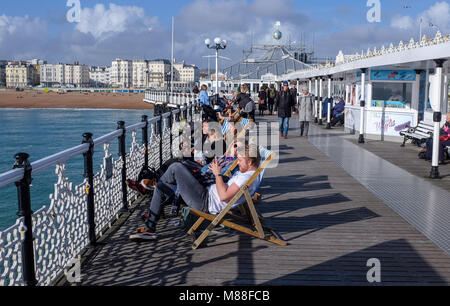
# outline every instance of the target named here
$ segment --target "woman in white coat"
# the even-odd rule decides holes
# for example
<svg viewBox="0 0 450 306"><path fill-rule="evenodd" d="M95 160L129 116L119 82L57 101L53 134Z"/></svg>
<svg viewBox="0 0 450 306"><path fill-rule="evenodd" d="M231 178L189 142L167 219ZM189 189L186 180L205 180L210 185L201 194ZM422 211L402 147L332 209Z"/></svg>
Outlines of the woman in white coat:
<svg viewBox="0 0 450 306"><path fill-rule="evenodd" d="M309 125L313 118L313 113L314 97L308 91L306 87L303 87L302 90L303 95L298 99L298 104L297 106L299 115L300 127L300 137L304 137L308 138L309 129Z"/></svg>

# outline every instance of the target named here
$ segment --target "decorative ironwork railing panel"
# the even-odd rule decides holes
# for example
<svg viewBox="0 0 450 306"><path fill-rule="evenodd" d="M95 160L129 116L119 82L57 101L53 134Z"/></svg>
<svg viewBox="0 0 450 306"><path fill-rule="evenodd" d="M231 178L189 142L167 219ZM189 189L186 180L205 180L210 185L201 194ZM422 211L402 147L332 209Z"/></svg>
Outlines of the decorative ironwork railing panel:
<svg viewBox="0 0 450 306"><path fill-rule="evenodd" d="M94 176L94 193L95 213L96 235L100 235L103 230L110 227L112 222L117 217L120 210L123 206L122 199L122 195L121 174L123 162L120 158L114 160L110 152L110 144L107 143L103 145L105 154L103 160L103 165L101 165L101 171Z"/></svg>
<svg viewBox="0 0 450 306"><path fill-rule="evenodd" d="M24 286L25 284L23 280L22 257L22 243L24 239L24 227L23 218L19 218L14 225L2 232L0 232L0 258L3 260L0 266L0 286Z"/></svg>
<svg viewBox="0 0 450 306"><path fill-rule="evenodd" d="M88 232L86 202L86 189L87 179L81 184L72 189L72 184L65 175L66 164L60 164L56 166L56 173L58 180L56 184L54 193L50 195L50 207L44 206L33 214L34 243L35 249L36 276L39 285L45 286L50 284L89 243Z"/></svg>

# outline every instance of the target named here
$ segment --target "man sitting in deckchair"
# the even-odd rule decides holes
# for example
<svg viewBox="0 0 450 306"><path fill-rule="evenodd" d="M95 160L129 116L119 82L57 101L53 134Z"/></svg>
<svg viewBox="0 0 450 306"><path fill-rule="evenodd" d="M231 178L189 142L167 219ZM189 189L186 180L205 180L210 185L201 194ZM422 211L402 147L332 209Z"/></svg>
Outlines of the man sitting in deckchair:
<svg viewBox="0 0 450 306"><path fill-rule="evenodd" d="M145 222L145 227L141 229L138 233L131 235L130 239L134 241L149 241L157 239L156 231L156 227L164 201L170 198L174 191L173 190L175 186L186 204L194 209L212 214L218 214L239 191L242 186L248 181L259 167L260 159L259 151L255 145L245 146L245 152L238 152L238 162L239 170L225 184L222 174L222 169L216 158L209 168L216 177L216 184L206 187L200 184L189 170L183 164L179 163L172 164L166 172L161 178L154 192L150 205L150 213L149 217ZM253 194L259 184L258 180L252 183L249 189L250 194ZM241 197L236 206L245 202L245 197Z"/></svg>

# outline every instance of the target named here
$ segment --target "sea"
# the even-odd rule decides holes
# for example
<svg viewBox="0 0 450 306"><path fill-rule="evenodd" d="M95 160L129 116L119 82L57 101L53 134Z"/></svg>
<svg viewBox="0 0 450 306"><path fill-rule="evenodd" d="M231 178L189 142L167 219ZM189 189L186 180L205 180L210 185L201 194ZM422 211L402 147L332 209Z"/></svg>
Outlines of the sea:
<svg viewBox="0 0 450 306"><path fill-rule="evenodd" d="M127 126L140 122L143 114L152 119L154 110L116 110L68 109L0 109L0 122L4 132L0 139L0 174L12 169L14 162L14 154L24 152L30 155L30 162L34 162L46 157L76 146L82 143L82 135L87 132L93 133L95 139L116 130L118 121L125 121ZM55 172L55 166L32 176L31 198L32 210L35 211L44 206L50 206L49 195L54 192L54 184L58 181ZM18 209L17 189L14 183L0 189L0 231L7 229L16 222ZM69 160L66 164L66 175L75 186L83 182L84 163L83 156L80 155ZM96 148L94 154L94 173L99 172L104 152L102 148ZM111 154L118 157L118 141L111 141ZM131 143L131 135L127 135L127 151ZM141 134L138 132L138 141L141 141Z"/></svg>

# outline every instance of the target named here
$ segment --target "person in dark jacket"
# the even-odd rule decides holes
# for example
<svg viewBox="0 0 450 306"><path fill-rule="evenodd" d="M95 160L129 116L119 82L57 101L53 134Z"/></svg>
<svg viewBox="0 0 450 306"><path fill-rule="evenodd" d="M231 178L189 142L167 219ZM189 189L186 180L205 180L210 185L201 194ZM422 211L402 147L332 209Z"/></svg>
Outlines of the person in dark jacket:
<svg viewBox="0 0 450 306"><path fill-rule="evenodd" d="M334 126L338 123L343 124L344 124L345 108L345 100L344 102L343 98L339 98L339 101L333 109L332 112L332 116L331 125Z"/></svg>
<svg viewBox="0 0 450 306"><path fill-rule="evenodd" d="M294 98L295 101L297 101L298 92L296 86L295 82L290 89L291 94Z"/></svg>
<svg viewBox="0 0 450 306"><path fill-rule="evenodd" d="M244 112L244 110L248 110L250 108L246 107L248 103L253 103L253 102L249 93L248 92L248 88L246 84L241 85L241 92L237 95L235 103L235 105L236 103L241 111L241 116L245 118L251 118L254 120L255 116L255 112L253 107L251 111Z"/></svg>
<svg viewBox="0 0 450 306"><path fill-rule="evenodd" d="M275 89L274 84L271 84L267 91L267 102L270 115L274 114L273 113L274 105L276 97L278 94L277 90Z"/></svg>
<svg viewBox="0 0 450 306"><path fill-rule="evenodd" d="M280 136L286 139L288 134L289 126L289 122L292 115L295 114L294 107L296 102L293 98L291 93L289 90L289 86L288 82L284 82L282 90L277 96L275 100L275 104L274 107L276 116L278 113L280 128Z"/></svg>
<svg viewBox="0 0 450 306"><path fill-rule="evenodd" d="M268 108L266 107L267 103L267 96L265 88L262 86L260 89L258 96L259 100L259 104L258 108L259 110L259 114L260 116L264 116L264 111Z"/></svg>

